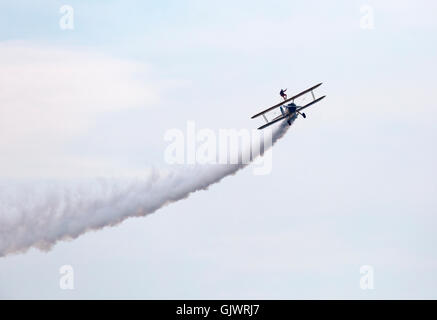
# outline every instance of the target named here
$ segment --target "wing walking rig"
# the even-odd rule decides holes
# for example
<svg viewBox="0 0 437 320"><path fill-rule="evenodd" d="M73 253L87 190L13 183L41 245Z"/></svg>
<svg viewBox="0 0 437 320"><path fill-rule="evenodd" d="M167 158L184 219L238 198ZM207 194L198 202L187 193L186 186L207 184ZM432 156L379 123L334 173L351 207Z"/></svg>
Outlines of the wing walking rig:
<svg viewBox="0 0 437 320"><path fill-rule="evenodd" d="M271 125L284 119L287 119L288 124L291 125L290 119L296 115L300 115L306 118L306 114L301 111L310 106L320 101L326 97L325 95L320 97L316 99L313 91L317 88L323 84L320 83L295 95L277 104L258 113L251 117L253 119L262 116L267 123L263 125L257 129L263 129ZM294 102L294 100L311 92L312 101L303 106L297 106ZM281 114L278 116L270 120L269 121L266 115L278 108L280 108Z"/></svg>

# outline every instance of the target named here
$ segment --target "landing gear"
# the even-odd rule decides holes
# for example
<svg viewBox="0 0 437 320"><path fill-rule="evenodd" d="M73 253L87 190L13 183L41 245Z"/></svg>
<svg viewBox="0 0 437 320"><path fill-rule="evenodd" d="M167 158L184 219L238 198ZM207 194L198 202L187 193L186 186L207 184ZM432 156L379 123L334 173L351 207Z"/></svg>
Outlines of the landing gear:
<svg viewBox="0 0 437 320"><path fill-rule="evenodd" d="M302 113L298 111L296 112L304 118L306 118L306 117L305 113Z"/></svg>

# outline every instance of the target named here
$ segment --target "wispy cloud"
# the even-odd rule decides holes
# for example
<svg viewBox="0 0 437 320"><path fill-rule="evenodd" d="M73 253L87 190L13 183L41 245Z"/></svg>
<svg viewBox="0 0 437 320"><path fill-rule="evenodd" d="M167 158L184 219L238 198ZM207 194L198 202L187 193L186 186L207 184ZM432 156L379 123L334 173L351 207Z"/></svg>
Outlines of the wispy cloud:
<svg viewBox="0 0 437 320"><path fill-rule="evenodd" d="M47 160L68 138L81 133L91 125L97 116L104 113L125 109L150 107L158 102L158 89L152 84L145 64L106 56L86 49L68 49L37 45L26 42L2 42L0 46L0 135L0 147L2 151L2 164L0 168L0 176L15 174L22 175L26 169L25 163L31 163L42 156ZM16 167L17 161L22 163L20 168ZM32 174L28 170L26 174Z"/></svg>

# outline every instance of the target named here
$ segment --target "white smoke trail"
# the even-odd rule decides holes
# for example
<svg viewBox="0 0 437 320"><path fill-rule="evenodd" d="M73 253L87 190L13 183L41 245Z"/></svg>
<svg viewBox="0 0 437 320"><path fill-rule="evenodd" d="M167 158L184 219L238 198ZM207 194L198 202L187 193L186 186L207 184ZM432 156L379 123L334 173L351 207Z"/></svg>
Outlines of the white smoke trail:
<svg viewBox="0 0 437 320"><path fill-rule="evenodd" d="M34 246L42 250L48 250L60 240L73 239L88 231L115 225L130 217L147 215L168 204L188 197L191 193L202 190L245 167L248 164L236 164L232 165L202 166L196 168L163 174L153 170L147 180L123 182L106 179L98 180L91 183L71 183L67 185L60 183L42 183L20 184L4 183L0 184L0 257L10 254L23 252ZM289 126L284 122L273 133L272 145L285 134Z"/></svg>

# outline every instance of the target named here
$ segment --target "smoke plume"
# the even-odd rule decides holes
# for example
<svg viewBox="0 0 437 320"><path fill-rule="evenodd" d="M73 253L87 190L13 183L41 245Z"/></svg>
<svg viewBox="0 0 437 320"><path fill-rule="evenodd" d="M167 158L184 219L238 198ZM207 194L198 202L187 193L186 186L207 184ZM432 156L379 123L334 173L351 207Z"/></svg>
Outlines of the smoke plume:
<svg viewBox="0 0 437 320"><path fill-rule="evenodd" d="M24 252L32 247L47 251L60 240L74 239L88 231L100 229L104 227L117 225L129 217L148 215L168 204L188 197L191 193L206 189L211 185L219 182L225 177L234 174L248 164L243 164L199 166L191 169L178 170L164 173L158 170L151 171L147 179L129 180L99 179L89 182L43 182L21 183L4 182L0 183L0 257L14 253ZM289 126L284 121L273 132L272 145L280 139L286 132Z"/></svg>

